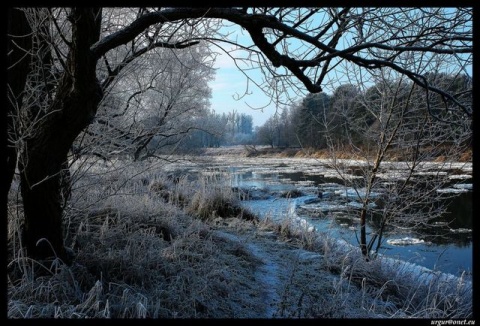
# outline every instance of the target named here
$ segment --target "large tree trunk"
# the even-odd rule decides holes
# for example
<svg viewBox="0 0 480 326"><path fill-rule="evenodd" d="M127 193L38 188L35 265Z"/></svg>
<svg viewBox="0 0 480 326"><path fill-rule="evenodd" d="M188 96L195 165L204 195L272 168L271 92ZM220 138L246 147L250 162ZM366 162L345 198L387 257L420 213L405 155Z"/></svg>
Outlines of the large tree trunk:
<svg viewBox="0 0 480 326"><path fill-rule="evenodd" d="M28 53L32 47L32 39L30 26L23 11L15 8L8 8L8 32L7 55L7 68L8 100L6 104L6 140L6 170L4 174L4 182L2 182L2 195L6 198L10 189L15 171L17 160L17 153L15 145L8 141L17 138L13 135L14 129L14 116L17 109L21 107L24 88L29 70L31 57Z"/></svg>
<svg viewBox="0 0 480 326"><path fill-rule="evenodd" d="M92 120L96 113L98 105L103 96L102 91L96 76L96 60L90 50L90 46L99 40L101 16L101 9L83 8L74 8L71 13L72 31L72 40L67 61L68 71L64 73L56 90L56 95L46 115L39 120L34 134L26 138L19 159L19 165L21 173L21 189L23 200L25 217L24 242L28 256L38 259L43 259L56 256L68 262L63 240L62 221L61 178L62 164L66 161L68 152L77 136Z"/></svg>

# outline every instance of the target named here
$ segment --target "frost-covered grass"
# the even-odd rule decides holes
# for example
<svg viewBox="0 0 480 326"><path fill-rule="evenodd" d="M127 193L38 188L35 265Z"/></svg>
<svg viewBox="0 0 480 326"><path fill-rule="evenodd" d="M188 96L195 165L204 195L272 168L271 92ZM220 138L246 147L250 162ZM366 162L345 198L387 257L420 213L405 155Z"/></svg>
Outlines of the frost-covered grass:
<svg viewBox="0 0 480 326"><path fill-rule="evenodd" d="M344 302L335 304L346 309L340 317L355 318L464 318L472 317L473 284L465 275L458 277L453 275L431 270L421 266L381 255L367 262L360 252L359 248L341 240L333 238L322 232L316 232L302 219L292 214L276 227L284 238L297 243L300 247L322 255L323 262L322 269L327 270L340 277L333 280L336 287L334 298L341 297ZM352 314L346 312L348 306L352 312L361 307L363 313L356 312ZM366 309L369 313L364 315Z"/></svg>
<svg viewBox="0 0 480 326"><path fill-rule="evenodd" d="M14 186L9 197L8 307L7 316L11 318L310 318L387 318L391 317L452 318L467 318L472 316L471 289L459 278L446 279L436 274L422 278L422 282L415 282L411 274L413 266L382 262L382 258L366 263L358 251L321 234L312 232L300 221L287 219L279 225L268 218L258 221L237 205L238 195L220 180L209 178L191 179L188 175L174 173L157 161L136 163L112 162L77 165L73 167L75 181L72 198L66 210L65 221L66 245L74 250L76 257L72 266L66 266L60 261L34 261L24 256L18 236L23 210Z"/></svg>
<svg viewBox="0 0 480 326"><path fill-rule="evenodd" d="M379 255L376 259L366 262L357 248L352 248L349 244L333 239L328 239L323 242L330 253L327 257L333 269L338 269L338 265L342 261L340 273L349 280L361 286L362 290L374 295L375 300L371 302L370 310L374 311L379 307L388 309L380 314L387 313L389 317L400 318L410 317L419 318L471 318L473 309L472 302L472 283L461 277L457 277L437 271L433 271L415 264Z"/></svg>

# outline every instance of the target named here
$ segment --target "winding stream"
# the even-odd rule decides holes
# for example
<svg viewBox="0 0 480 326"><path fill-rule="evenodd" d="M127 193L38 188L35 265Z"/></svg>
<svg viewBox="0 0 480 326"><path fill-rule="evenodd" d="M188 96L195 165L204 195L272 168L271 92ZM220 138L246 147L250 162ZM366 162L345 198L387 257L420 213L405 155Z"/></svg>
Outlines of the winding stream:
<svg viewBox="0 0 480 326"><path fill-rule="evenodd" d="M206 173L227 178L233 188L247 190L254 195L241 203L262 218L268 217L278 222L294 214L305 225L335 237L343 239L353 245L358 246L359 226L359 219L347 209L359 204L348 195L352 190L345 187L332 170L317 160L289 158L266 158L244 159L231 161L226 158L216 158L210 162ZM448 212L425 228L412 230L398 228L386 232L380 248L379 253L432 269L452 274L456 276L464 275L471 276L472 269L472 189L471 164L459 164L449 166L452 183L439 191L456 194L448 207ZM298 189L301 196L296 198L283 198L281 195ZM367 233L371 233L373 226L367 224ZM323 195L321 199L317 198L319 189Z"/></svg>

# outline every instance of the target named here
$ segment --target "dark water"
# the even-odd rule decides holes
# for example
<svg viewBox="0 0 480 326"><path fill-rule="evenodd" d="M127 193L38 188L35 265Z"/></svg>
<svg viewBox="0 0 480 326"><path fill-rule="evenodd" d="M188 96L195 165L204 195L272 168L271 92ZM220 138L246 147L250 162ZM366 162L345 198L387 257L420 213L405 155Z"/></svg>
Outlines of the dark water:
<svg viewBox="0 0 480 326"><path fill-rule="evenodd" d="M385 233L379 253L420 265L434 270L438 270L458 276L465 272L466 276L472 274L472 191L458 194L448 202L448 213L433 221L433 225L412 230L394 230ZM306 175L300 172L296 173L248 172L243 172L231 167L232 177L232 184L245 187L268 188L269 193L276 193L296 189L301 182L310 182L316 186L327 183L342 183L338 178L326 178L320 175ZM311 214L303 214L300 211L299 215L320 230L330 229L335 236L341 238L354 245L358 245L358 220L339 214L333 218ZM406 237L419 240L418 243L407 245L394 245L387 243L388 239L402 239ZM370 224L367 227L367 233L371 233L375 226Z"/></svg>

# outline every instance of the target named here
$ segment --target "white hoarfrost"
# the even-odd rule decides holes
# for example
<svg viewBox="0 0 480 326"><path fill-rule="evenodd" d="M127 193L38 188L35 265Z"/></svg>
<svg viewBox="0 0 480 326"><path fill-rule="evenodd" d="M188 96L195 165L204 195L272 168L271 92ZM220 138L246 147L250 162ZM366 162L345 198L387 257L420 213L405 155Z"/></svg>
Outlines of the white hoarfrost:
<svg viewBox="0 0 480 326"><path fill-rule="evenodd" d="M424 240L416 238L409 237L405 237L403 238L393 239L389 239L388 238L387 243L391 245L403 246L408 245L424 244L428 244L431 242L425 242Z"/></svg>
<svg viewBox="0 0 480 326"><path fill-rule="evenodd" d="M324 240L328 242L328 254L332 257L348 257L349 261L355 264L360 264L362 269L372 270L371 273L381 273L388 276L391 280L397 284L415 284L437 289L446 295L450 293L465 298L471 297L473 288L472 282L462 275L459 277L451 274L429 269L425 267L412 263L380 254L378 254L373 262L366 263L359 248L342 239L332 237L327 235ZM288 212L282 216L288 219L291 226L296 227L300 230L311 232L315 232L315 228L304 219L297 215L297 209L302 207L305 202L313 199L313 196L303 196L290 201L286 206L284 202L281 206ZM423 240L411 237L406 237L397 239L391 239L386 242L392 245L406 245L429 244ZM269 275L265 270L270 270L270 274L275 271L275 266L271 266L270 269L263 270L265 282L271 284L274 280L273 275ZM467 232L467 229L459 229L455 232Z"/></svg>

